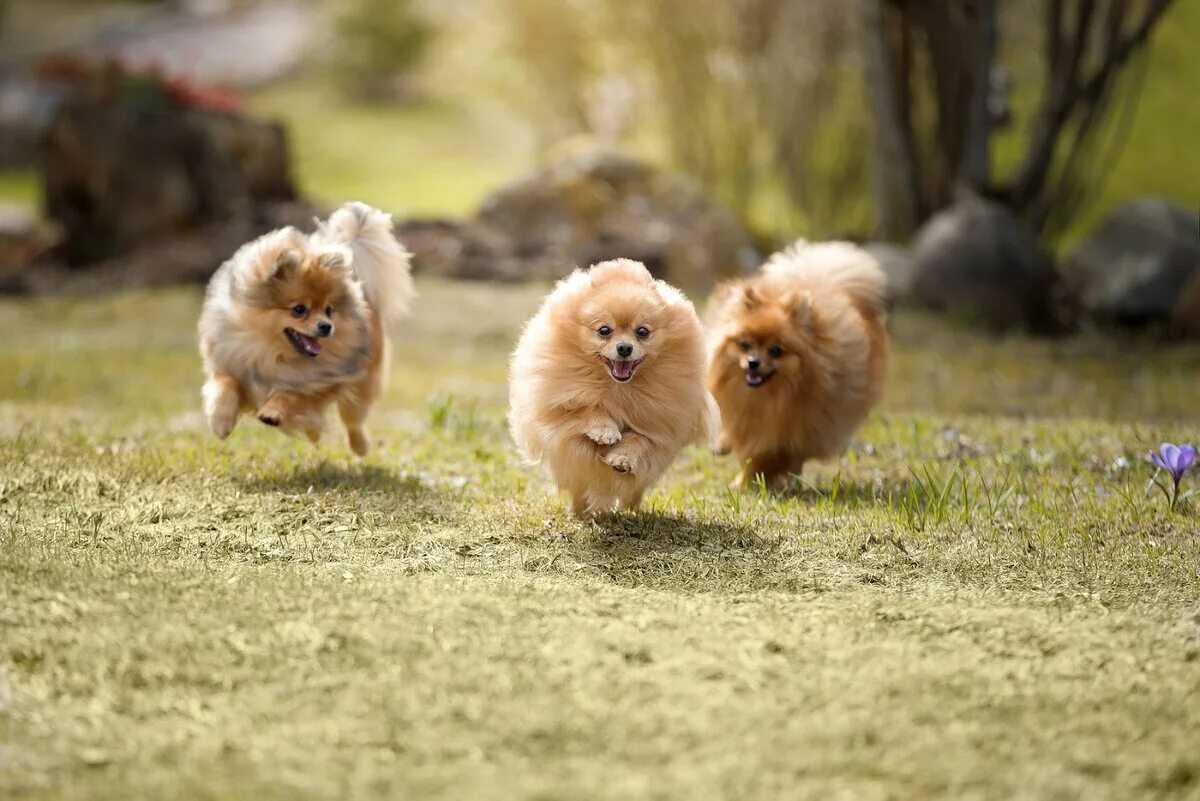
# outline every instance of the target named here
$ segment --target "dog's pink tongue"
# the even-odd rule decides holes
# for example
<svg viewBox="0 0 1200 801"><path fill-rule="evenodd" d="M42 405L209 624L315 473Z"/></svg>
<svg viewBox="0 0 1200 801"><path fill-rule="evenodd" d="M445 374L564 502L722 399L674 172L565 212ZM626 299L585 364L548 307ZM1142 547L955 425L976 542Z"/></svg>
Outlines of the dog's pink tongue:
<svg viewBox="0 0 1200 801"><path fill-rule="evenodd" d="M613 372L614 376L620 379L626 379L632 376L633 372L633 361L621 361L613 362Z"/></svg>
<svg viewBox="0 0 1200 801"><path fill-rule="evenodd" d="M318 340L300 333L300 337L304 343L307 349L311 354L316 355L320 353L322 348Z"/></svg>

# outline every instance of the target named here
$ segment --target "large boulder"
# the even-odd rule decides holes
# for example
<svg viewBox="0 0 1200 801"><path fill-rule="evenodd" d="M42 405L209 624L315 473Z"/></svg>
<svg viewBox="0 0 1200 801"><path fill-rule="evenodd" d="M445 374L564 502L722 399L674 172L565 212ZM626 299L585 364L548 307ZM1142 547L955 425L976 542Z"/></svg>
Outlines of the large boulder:
<svg viewBox="0 0 1200 801"><path fill-rule="evenodd" d="M1001 330L1016 328L1038 330L1047 328L1053 320L1051 297L1054 280L1053 262L1040 251L1034 238L1016 216L1004 205L979 198L968 198L936 214L918 231L911 249L914 270L910 295L916 304L953 314Z"/></svg>
<svg viewBox="0 0 1200 801"><path fill-rule="evenodd" d="M66 294L91 294L131 287L206 283L214 271L242 245L272 230L289 225L310 232L314 226L314 219L326 213L303 201L257 204L252 213L206 224L175 234L151 239L118 256L90 263L87 270L72 269L51 251L34 253L34 260L24 265L18 263L6 271L0 264L0 293Z"/></svg>
<svg viewBox="0 0 1200 801"><path fill-rule="evenodd" d="M1200 275L1194 275L1181 295L1179 301L1175 306L1171 323L1171 330L1176 334L1193 338L1200 338Z"/></svg>
<svg viewBox="0 0 1200 801"><path fill-rule="evenodd" d="M1120 207L1111 213L1075 250L1062 266L1063 278L1080 312L1086 318L1103 325L1136 326L1155 325L1191 335L1200 332L1200 214L1160 198L1144 198Z"/></svg>
<svg viewBox="0 0 1200 801"><path fill-rule="evenodd" d="M414 218L397 221L395 235L412 255L413 271L419 275L478 280L505 281L519 281L530 277L526 265L514 253L514 243L504 234L475 220L446 218Z"/></svg>
<svg viewBox="0 0 1200 801"><path fill-rule="evenodd" d="M716 279L740 273L757 265L759 257L749 233L728 210L688 180L663 172L639 160L599 149L577 149L535 173L486 197L477 220L512 241L514 254L530 277L559 277L576 267L611 258L626 257L644 261L653 273L681 285L697 288L709 287Z"/></svg>
<svg viewBox="0 0 1200 801"><path fill-rule="evenodd" d="M130 75L114 68L83 76L79 89L60 105L42 140L42 160L46 213L62 229L62 255L70 264L85 265L122 255L161 238L169 238L216 223L253 217L259 205L295 200L283 128L224 109L222 96L166 83L151 76Z"/></svg>

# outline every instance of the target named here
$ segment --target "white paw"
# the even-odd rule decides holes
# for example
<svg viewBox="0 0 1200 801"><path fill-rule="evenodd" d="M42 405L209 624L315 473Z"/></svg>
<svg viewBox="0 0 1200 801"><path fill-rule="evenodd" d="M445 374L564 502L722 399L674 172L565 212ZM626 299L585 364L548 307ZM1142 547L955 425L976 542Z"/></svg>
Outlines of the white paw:
<svg viewBox="0 0 1200 801"><path fill-rule="evenodd" d="M593 427L584 433L591 440L600 445L613 445L621 441L622 436L620 431L612 424Z"/></svg>
<svg viewBox="0 0 1200 801"><path fill-rule="evenodd" d="M601 457L602 461L611 467L617 472L635 474L640 471L640 466L637 460L624 453L616 452L609 452Z"/></svg>

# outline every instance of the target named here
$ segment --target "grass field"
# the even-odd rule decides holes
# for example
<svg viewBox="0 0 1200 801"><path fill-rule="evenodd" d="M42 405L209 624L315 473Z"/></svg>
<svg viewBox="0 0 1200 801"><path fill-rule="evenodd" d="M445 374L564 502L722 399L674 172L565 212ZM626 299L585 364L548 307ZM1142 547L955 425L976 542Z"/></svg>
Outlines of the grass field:
<svg viewBox="0 0 1200 801"><path fill-rule="evenodd" d="M474 213L487 193L516 179L533 165L532 135L511 115L493 103L426 100L408 105L375 105L352 102L337 94L323 81L303 80L262 89L250 98L250 107L258 114L287 123L293 153L296 178L304 194L331 205L354 197L402 215L465 215Z"/></svg>
<svg viewBox="0 0 1200 801"><path fill-rule="evenodd" d="M0 304L6 330L0 351L0 797L16 799L339 799L1200 798L1200 530L1195 499L1171 515L1148 482L1144 453L1163 439L1196 441L1200 349L1069 341L991 340L908 314L893 321L898 353L888 400L840 463L821 466L789 495L731 494L732 465L698 448L688 451L635 517L572 522L543 479L515 458L504 431L505 355L541 289L423 283L418 313L399 333L390 390L374 416L375 453L357 462L335 436L316 449L246 421L225 444L209 437L198 412L199 366L192 341L198 289Z"/></svg>

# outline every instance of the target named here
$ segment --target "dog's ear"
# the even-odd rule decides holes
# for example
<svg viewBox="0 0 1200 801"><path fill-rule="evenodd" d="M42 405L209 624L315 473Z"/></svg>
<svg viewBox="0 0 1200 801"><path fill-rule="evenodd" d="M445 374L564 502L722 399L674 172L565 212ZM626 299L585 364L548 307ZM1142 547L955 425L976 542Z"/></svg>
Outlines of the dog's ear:
<svg viewBox="0 0 1200 801"><path fill-rule="evenodd" d="M289 248L285 248L276 255L273 266L271 270L271 280L278 281L283 281L288 279L294 275L301 263L301 254L298 252Z"/></svg>
<svg viewBox="0 0 1200 801"><path fill-rule="evenodd" d="M752 310L759 305L761 299L758 293L752 286L745 284L741 284L735 289L734 296L734 300L740 304L744 310L748 311Z"/></svg>
<svg viewBox="0 0 1200 801"><path fill-rule="evenodd" d="M790 311L797 325L807 325L811 318L812 310L812 296L810 291L806 290L789 296L785 299L785 305Z"/></svg>
<svg viewBox="0 0 1200 801"><path fill-rule="evenodd" d="M342 272L348 267L347 255L337 250L332 250L323 253L317 257L316 261L317 265L332 272Z"/></svg>

